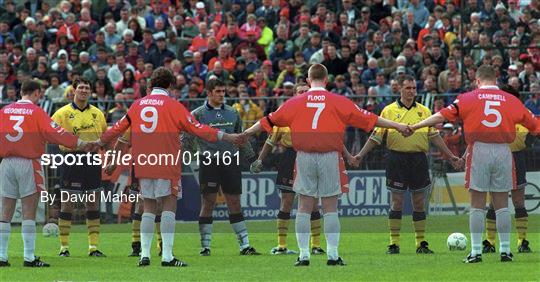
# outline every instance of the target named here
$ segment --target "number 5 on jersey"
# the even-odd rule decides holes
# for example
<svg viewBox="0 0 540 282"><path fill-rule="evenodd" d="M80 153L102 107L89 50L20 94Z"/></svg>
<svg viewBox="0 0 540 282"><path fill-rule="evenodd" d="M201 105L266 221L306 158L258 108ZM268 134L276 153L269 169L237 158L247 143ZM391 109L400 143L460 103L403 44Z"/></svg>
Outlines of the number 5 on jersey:
<svg viewBox="0 0 540 282"><path fill-rule="evenodd" d="M481 122L484 126L492 128L497 127L501 124L502 120L502 116L500 112L500 111L495 108L492 107L495 106L500 106L502 102L498 101L486 101L485 103L484 112L485 116L486 114L486 118ZM487 121L487 117L491 115L494 115L496 118L496 120L492 122Z"/></svg>
<svg viewBox="0 0 540 282"><path fill-rule="evenodd" d="M309 108L316 108L316 111L312 121L312 129L317 129L320 116L324 109L326 105L325 103L307 103L306 107L307 106Z"/></svg>

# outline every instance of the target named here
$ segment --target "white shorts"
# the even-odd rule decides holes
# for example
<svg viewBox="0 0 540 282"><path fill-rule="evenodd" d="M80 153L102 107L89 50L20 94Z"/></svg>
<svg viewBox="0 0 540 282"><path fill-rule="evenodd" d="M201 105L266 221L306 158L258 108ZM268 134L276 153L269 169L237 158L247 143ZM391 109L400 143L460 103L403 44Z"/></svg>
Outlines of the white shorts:
<svg viewBox="0 0 540 282"><path fill-rule="evenodd" d="M307 196L316 197L329 197L348 192L348 181L343 158L338 152L314 153L298 151L296 157L294 182L293 189L296 193Z"/></svg>
<svg viewBox="0 0 540 282"><path fill-rule="evenodd" d="M45 178L43 170L38 159L30 159L15 157L9 157L3 159L0 165L0 196L15 199L23 198L38 192L46 190L45 185Z"/></svg>
<svg viewBox="0 0 540 282"><path fill-rule="evenodd" d="M472 189L481 192L508 192L516 187L516 180L514 170L514 164L512 154L508 144L486 143L476 142L467 148L466 163L465 188Z"/></svg>
<svg viewBox="0 0 540 282"><path fill-rule="evenodd" d="M182 195L181 190L181 181L178 181L178 184L173 187L171 184L171 180L167 179L153 179L143 178L139 180L140 194L143 199L155 199L166 196L173 195L177 197L177 198L181 198Z"/></svg>

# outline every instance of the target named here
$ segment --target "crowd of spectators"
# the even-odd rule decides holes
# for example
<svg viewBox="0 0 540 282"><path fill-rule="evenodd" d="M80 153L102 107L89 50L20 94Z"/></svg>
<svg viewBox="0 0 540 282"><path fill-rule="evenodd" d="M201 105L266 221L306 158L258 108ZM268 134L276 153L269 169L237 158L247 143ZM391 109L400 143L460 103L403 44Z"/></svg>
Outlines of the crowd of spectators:
<svg viewBox="0 0 540 282"><path fill-rule="evenodd" d="M309 64L322 63L328 68L330 76L329 90L351 97L361 107L377 113L399 93L398 79L407 73L417 78L417 89L421 100L426 95L449 94L435 99L431 107L435 112L452 101L456 94L473 88L475 71L482 63L497 66L500 83L507 83L519 91L532 92L522 97L533 113L540 114L540 48L540 0L289 0L222 0L197 1L153 0L72 0L68 1L26 0L0 0L0 101L5 104L18 99L21 82L28 77L41 80L46 98L55 103L67 103L73 99L71 83L77 76L85 76L93 82L93 102L106 113L109 122L114 122L125 114L129 101L147 95L148 79L154 68L165 66L172 70L177 80L171 95L182 102L191 110L203 104L203 100L186 100L186 98L205 98L204 85L212 76L226 81L227 93L229 103L239 111L247 126L279 105L279 100L262 98L292 96L294 84L305 79Z"/></svg>

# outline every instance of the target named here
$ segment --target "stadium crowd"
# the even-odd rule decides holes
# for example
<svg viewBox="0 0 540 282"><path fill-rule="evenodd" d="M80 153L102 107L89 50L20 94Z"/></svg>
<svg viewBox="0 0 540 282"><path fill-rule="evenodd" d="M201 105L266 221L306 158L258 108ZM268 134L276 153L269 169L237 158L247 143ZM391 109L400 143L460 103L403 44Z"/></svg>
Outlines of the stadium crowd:
<svg viewBox="0 0 540 282"><path fill-rule="evenodd" d="M326 1L234 0L230 1L118 0L24 1L0 0L0 102L6 104L19 99L21 82L28 78L38 79L45 90L45 98L55 103L55 109L73 100L72 82L79 76L87 77L93 84L92 102L105 112L109 125L123 117L131 101L147 94L149 75L159 66L169 67L176 77L176 84L171 93L191 110L201 105L205 96L205 84L210 77L216 76L226 82L228 103L238 110L247 128L264 115L276 109L282 98L293 96L293 85L305 79L309 64L321 63L327 67L330 77L328 90L351 97L358 106L378 114L399 92L398 78L408 74L415 77L420 101L429 94L437 96L430 107L435 113L452 102L457 94L473 88L475 71L482 63L496 66L500 82L533 94L521 96L527 106L534 114L540 114L540 102L536 93L540 92L540 0L510 0L499 2L492 0L436 0L342 0ZM347 144L349 148L366 136L350 130Z"/></svg>

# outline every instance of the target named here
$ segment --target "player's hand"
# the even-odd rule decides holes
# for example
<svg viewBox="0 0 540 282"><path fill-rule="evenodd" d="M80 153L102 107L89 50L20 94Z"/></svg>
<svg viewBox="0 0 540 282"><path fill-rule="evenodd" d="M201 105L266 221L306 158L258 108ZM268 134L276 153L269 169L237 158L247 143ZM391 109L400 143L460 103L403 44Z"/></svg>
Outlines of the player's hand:
<svg viewBox="0 0 540 282"><path fill-rule="evenodd" d="M244 140L241 136L240 134L232 134L224 133L222 140L223 138L223 140L233 144L238 147L239 147L245 144Z"/></svg>
<svg viewBox="0 0 540 282"><path fill-rule="evenodd" d="M355 167L361 166L359 165L361 164L363 160L363 156L359 153L353 157L357 160L356 161L357 165Z"/></svg>
<svg viewBox="0 0 540 282"><path fill-rule="evenodd" d="M117 166L115 165L117 164L110 163L112 164L108 164L105 168L105 173L110 176L115 170Z"/></svg>
<svg viewBox="0 0 540 282"><path fill-rule="evenodd" d="M361 160L356 158L356 157L351 154L347 154L346 156L345 154L345 158L347 162L350 166L355 168L359 166Z"/></svg>
<svg viewBox="0 0 540 282"><path fill-rule="evenodd" d="M456 156L452 156L450 159L450 162L453 168L457 170L463 170L465 165L465 160Z"/></svg>
<svg viewBox="0 0 540 282"><path fill-rule="evenodd" d="M415 132L407 125L403 124L399 124L396 126L396 130L401 133L404 137L408 137L412 135Z"/></svg>
<svg viewBox="0 0 540 282"><path fill-rule="evenodd" d="M262 164L262 160L257 159L250 165L250 169L251 173L260 173L262 169L263 165Z"/></svg>

